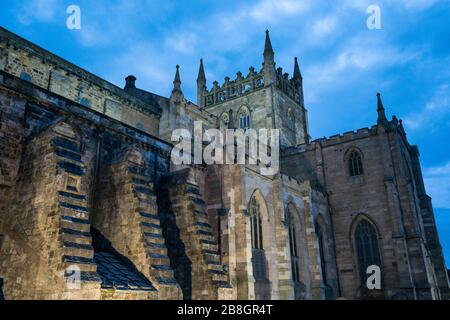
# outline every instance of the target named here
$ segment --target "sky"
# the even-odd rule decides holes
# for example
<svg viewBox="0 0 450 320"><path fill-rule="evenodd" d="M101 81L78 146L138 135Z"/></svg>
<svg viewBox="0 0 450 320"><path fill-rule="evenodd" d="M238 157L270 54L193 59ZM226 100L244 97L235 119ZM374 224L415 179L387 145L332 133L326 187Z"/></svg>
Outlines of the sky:
<svg viewBox="0 0 450 320"><path fill-rule="evenodd" d="M387 114L403 119L410 143L418 145L427 191L432 198L441 241L448 266L450 267L450 85L450 0L310 0L255 0L251 1L209 0L176 1L84 0L36 0L16 1L0 0L0 25L89 71L121 87L127 75L132 74L137 77L137 87L166 96L170 95L176 64L180 65L183 92L188 99L196 102L196 80L200 57L204 60L208 89L216 79L220 84L227 75L233 80L239 70L246 76L249 67L261 68L265 31L269 28L277 66L283 67L284 72L293 73L294 57L298 57L304 81L305 102L309 112L309 124L312 137L318 138L374 125L376 121L376 93L381 92ZM69 30L65 22L69 16L66 11L69 5L77 5L81 11L81 30ZM367 22L373 12L367 13L369 5L377 5L380 10L381 29L368 29Z"/></svg>

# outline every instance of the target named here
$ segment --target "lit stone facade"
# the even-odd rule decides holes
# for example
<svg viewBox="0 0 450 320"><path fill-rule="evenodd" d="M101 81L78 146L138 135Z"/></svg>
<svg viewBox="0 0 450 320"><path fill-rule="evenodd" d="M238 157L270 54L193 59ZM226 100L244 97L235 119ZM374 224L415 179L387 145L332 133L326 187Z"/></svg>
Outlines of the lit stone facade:
<svg viewBox="0 0 450 320"><path fill-rule="evenodd" d="M374 298L395 299L449 299L449 285L430 200L424 189L417 146L410 146L400 120L386 120L380 96L378 100L378 118L376 126L311 142L307 121L307 112L303 97L303 81L296 58L292 78L280 68L275 69L275 55L267 32L261 69L250 68L247 75L238 72L234 80L227 77L222 85L216 82L208 89L202 60L197 81L197 104L188 101L184 98L178 66L171 97L164 97L136 88L136 77L128 76L123 90L91 74L5 30L0 28L0 261L0 276L3 280L3 293L6 299L354 299ZM271 176L261 175L259 165L176 165L170 160L172 131L181 128L193 130L194 121L202 121L204 128L227 128L280 129L281 171ZM364 285L363 266L376 260L381 270L381 290L370 291Z"/></svg>

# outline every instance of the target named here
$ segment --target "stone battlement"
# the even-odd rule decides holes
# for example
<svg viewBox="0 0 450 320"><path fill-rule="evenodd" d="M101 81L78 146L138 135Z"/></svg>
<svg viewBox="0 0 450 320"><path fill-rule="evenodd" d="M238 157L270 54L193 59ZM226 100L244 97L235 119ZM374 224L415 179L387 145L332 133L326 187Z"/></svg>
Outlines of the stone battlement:
<svg viewBox="0 0 450 320"><path fill-rule="evenodd" d="M216 81L213 82L213 87L209 91L206 89L203 94L203 98L205 102L205 106L207 107L227 101L245 95L249 93L260 89L264 87L264 73L262 69L259 72L255 71L255 67L250 67L247 75L243 77L241 71L237 72L236 77L233 81L229 77L225 77L224 82L220 87L219 83Z"/></svg>
<svg viewBox="0 0 450 320"><path fill-rule="evenodd" d="M320 142L324 146L325 146L342 143L345 142L352 140L364 138L375 134L377 126L375 125L371 127L369 127L361 128L355 131L349 131L342 134L339 134L333 135L329 137L319 138L312 141L311 144L315 142Z"/></svg>

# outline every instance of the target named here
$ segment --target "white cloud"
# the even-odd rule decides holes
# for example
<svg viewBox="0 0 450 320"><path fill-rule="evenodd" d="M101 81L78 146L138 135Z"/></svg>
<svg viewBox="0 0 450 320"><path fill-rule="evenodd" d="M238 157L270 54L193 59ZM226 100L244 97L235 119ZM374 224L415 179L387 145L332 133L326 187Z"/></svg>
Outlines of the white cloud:
<svg viewBox="0 0 450 320"><path fill-rule="evenodd" d="M433 206L439 208L450 208L450 161L441 166L426 168L424 170L424 179L427 191L427 192L433 199Z"/></svg>
<svg viewBox="0 0 450 320"><path fill-rule="evenodd" d="M424 10L429 8L439 2L438 0L401 0L400 2L406 9L415 10ZM441 2L445 2L447 0L445 0Z"/></svg>
<svg viewBox="0 0 450 320"><path fill-rule="evenodd" d="M394 0L396 1L388 0L376 0L378 1L370 0L357 0L359 1L351 0L345 0L342 5L344 7L357 10L364 11L371 5L379 5L382 11L394 7L398 9L402 9L418 11L425 10L439 3L449 2L449 0Z"/></svg>
<svg viewBox="0 0 450 320"><path fill-rule="evenodd" d="M392 46L382 45L382 40L375 41L371 38L363 35L358 35L349 39L342 46L343 49L327 61L321 61L320 64L312 66L306 69L309 81L318 85L332 81L336 83L347 77L352 77L362 73L366 73L376 68L383 68L396 65L405 64L418 57L421 54L411 49L402 49Z"/></svg>
<svg viewBox="0 0 450 320"><path fill-rule="evenodd" d="M404 122L406 126L409 130L425 130L432 129L436 124L441 122L442 118L444 120L446 115L450 114L450 84L441 84L437 89L434 94L431 98L426 104L424 108L419 112L410 114L405 118Z"/></svg>
<svg viewBox="0 0 450 320"><path fill-rule="evenodd" d="M336 30L337 22L337 17L335 16L330 16L320 19L318 19L314 24L312 29L313 31L313 35L316 37L322 37L331 33Z"/></svg>
<svg viewBox="0 0 450 320"><path fill-rule="evenodd" d="M287 0L262 0L255 4L249 11L249 16L257 21L268 22L273 22L287 16L297 15L298 14L304 12L309 8L309 4L305 1Z"/></svg>
<svg viewBox="0 0 450 320"><path fill-rule="evenodd" d="M21 8L18 12L17 19L23 24L28 25L35 21L42 22L50 22L54 20L57 14L57 10L61 10L61 16L63 20L65 17L65 9L62 5L62 2L59 0L32 0L23 4Z"/></svg>
<svg viewBox="0 0 450 320"><path fill-rule="evenodd" d="M136 44L115 58L108 66L109 71L108 78L113 79L116 84L123 86L125 77L130 74L137 76L137 86L145 90L165 95L167 96L170 91L175 70L175 62L172 66L168 63L173 59L173 55L149 44Z"/></svg>
<svg viewBox="0 0 450 320"><path fill-rule="evenodd" d="M189 53L195 52L197 48L197 42L198 38L196 33L191 32L182 32L181 34L177 33L177 34L167 36L166 38L165 45L171 48L176 51L184 54Z"/></svg>

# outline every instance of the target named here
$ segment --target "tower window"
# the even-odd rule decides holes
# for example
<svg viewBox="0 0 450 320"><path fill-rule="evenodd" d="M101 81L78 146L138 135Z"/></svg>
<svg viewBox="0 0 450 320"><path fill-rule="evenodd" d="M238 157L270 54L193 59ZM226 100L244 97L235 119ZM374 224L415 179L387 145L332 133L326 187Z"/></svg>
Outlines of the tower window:
<svg viewBox="0 0 450 320"><path fill-rule="evenodd" d="M367 268L372 265L375 265L381 267L381 260L379 250L378 242L378 238L376 230L372 224L366 220L362 220L357 226L355 232L355 243L357 255L358 269L361 282L362 285L365 285L367 278Z"/></svg>
<svg viewBox="0 0 450 320"><path fill-rule="evenodd" d="M294 221L293 213L288 209L288 217L287 221L288 223L289 243L291 259L291 265L293 281L296 282L300 282L299 267L299 261L297 245L296 227Z"/></svg>
<svg viewBox="0 0 450 320"><path fill-rule="evenodd" d="M288 111L287 125L289 130L295 131L295 117L292 110L290 108Z"/></svg>
<svg viewBox="0 0 450 320"><path fill-rule="evenodd" d="M262 226L262 224L260 212L260 208L255 198L252 198L250 205L250 212L251 226L252 248L255 249L263 249Z"/></svg>
<svg viewBox="0 0 450 320"><path fill-rule="evenodd" d="M322 273L323 281L324 284L327 284L326 261L324 243L324 236L323 231L319 223L316 223L315 227L318 240L319 248L320 261L320 265Z"/></svg>
<svg viewBox="0 0 450 320"><path fill-rule="evenodd" d="M253 274L256 280L262 280L267 278L266 273L266 262L265 253L263 247L262 221L260 211L260 206L257 202L253 196L250 203L250 211L251 229L252 251L252 256Z"/></svg>
<svg viewBox="0 0 450 320"><path fill-rule="evenodd" d="M352 151L350 154L348 162L350 176L358 176L363 174L363 170L362 161L360 154L356 151Z"/></svg>
<svg viewBox="0 0 450 320"><path fill-rule="evenodd" d="M240 128L243 129L249 129L250 127L250 114L247 108L242 108L242 109L239 114L239 118Z"/></svg>

